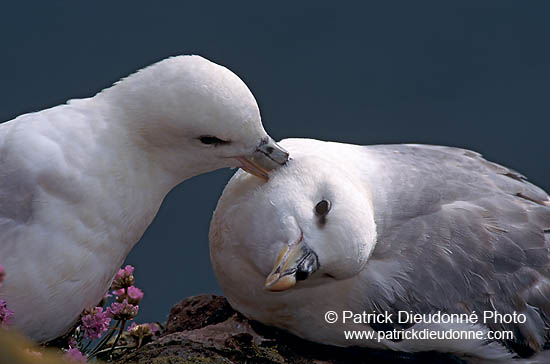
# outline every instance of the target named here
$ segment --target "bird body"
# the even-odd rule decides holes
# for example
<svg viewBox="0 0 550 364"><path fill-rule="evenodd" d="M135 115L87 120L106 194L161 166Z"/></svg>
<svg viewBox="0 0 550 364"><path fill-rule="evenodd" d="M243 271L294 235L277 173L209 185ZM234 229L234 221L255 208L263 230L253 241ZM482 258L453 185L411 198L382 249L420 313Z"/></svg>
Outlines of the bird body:
<svg viewBox="0 0 550 364"><path fill-rule="evenodd" d="M71 101L67 104L30 114L26 114L0 125L0 259L8 274L0 293L15 313L14 325L36 341L47 341L65 333L83 309L97 304L106 292L117 270L155 216L164 197L173 187L187 178L219 168L240 166L243 160L255 167L269 170L287 158L264 132L254 98L244 83L229 70L196 56L181 56L164 60L133 75L91 98ZM273 158L259 149L265 145L274 147L274 153L282 153Z"/></svg>
<svg viewBox="0 0 550 364"><path fill-rule="evenodd" d="M9 273L2 291L17 314L16 318L17 326L39 341L52 338L68 328L64 316L74 320L83 308L92 306L100 300L126 256L155 216L163 197L171 189L167 179L152 163L144 165L138 160L141 156L133 151L124 150L125 143L120 144L113 129L98 114L93 125L86 125L82 115L92 116L81 108L94 101L86 100L78 107L66 105L51 109L40 115L25 115L2 126L1 197L1 218L0 231L2 238L0 256ZM37 325L35 321L50 316L58 318L47 325ZM111 163L105 160L104 155L111 153L119 157ZM60 136L59 130L72 130L71 136ZM26 305L33 305L32 311L26 309ZM70 142L70 151L63 146Z"/></svg>
<svg viewBox="0 0 550 364"><path fill-rule="evenodd" d="M550 310L550 200L547 194L516 172L485 160L477 153L459 148L419 145L394 145L360 146L303 139L288 139L280 142L293 156L288 165L271 174L268 182L264 183L237 172L223 192L212 220L210 234L211 258L220 286L233 307L249 318L284 329L310 341L339 346L355 345L412 352L433 350L454 353L483 360L508 360L517 354L525 356L541 351L548 337ZM409 331L433 330L480 331L485 335L482 340L346 339L344 331ZM399 311L411 314L475 314L477 322L426 323L396 322ZM344 312L390 314L394 322L367 322L342 317ZM527 322L484 322L483 312L525 315ZM512 330L515 338L508 340L485 340L487 331ZM335 311L339 318L332 324L324 319L328 311Z"/></svg>

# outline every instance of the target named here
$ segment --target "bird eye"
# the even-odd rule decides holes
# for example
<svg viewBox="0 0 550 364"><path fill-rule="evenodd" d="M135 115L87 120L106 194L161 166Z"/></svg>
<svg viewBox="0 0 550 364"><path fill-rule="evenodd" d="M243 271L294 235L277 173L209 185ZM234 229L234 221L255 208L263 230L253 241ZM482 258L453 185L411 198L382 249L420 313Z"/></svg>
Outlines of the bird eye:
<svg viewBox="0 0 550 364"><path fill-rule="evenodd" d="M212 145L212 144L215 145L227 144L230 142L218 138L214 136L202 136L198 138L203 144Z"/></svg>
<svg viewBox="0 0 550 364"><path fill-rule="evenodd" d="M323 216L327 215L330 210L331 206L331 204L329 200L320 200L315 207L315 214L319 216Z"/></svg>

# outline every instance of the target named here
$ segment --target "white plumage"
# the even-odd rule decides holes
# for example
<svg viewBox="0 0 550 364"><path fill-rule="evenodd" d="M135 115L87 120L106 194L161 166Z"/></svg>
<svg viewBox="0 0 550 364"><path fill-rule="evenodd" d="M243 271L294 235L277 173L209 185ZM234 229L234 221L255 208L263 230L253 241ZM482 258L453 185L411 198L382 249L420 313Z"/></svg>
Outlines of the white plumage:
<svg viewBox="0 0 550 364"><path fill-rule="evenodd" d="M7 273L7 278L0 291L0 295L15 312L15 326L36 341L46 341L64 333L76 319L82 310L99 302L120 265L153 219L165 195L177 184L190 177L222 167L242 167L264 178L268 171L285 162L288 155L273 142L263 129L256 101L244 83L229 70L198 56L180 56L167 59L144 69L90 98L70 101L66 104L38 112L23 115L0 125L0 261Z"/></svg>
<svg viewBox="0 0 550 364"><path fill-rule="evenodd" d="M517 354L527 356L541 351L549 335L550 299L550 201L548 195L516 172L485 160L477 153L457 148L421 145L395 145L361 146L304 139L287 139L280 143L291 152L292 159L286 166L274 172L266 183L238 171L226 187L212 219L210 233L211 258L218 281L232 306L249 318L284 329L311 341L340 346L356 345L412 352L434 350L453 353L478 360L508 360ZM463 324L367 324L341 320L343 311L396 314L401 311L425 314L437 312L463 314L493 312L525 314L527 322ZM512 331L515 338L507 340L346 340L343 330L378 331L413 330ZM324 319L327 311L334 311L340 316L336 323L329 324ZM545 362L543 357L532 362Z"/></svg>

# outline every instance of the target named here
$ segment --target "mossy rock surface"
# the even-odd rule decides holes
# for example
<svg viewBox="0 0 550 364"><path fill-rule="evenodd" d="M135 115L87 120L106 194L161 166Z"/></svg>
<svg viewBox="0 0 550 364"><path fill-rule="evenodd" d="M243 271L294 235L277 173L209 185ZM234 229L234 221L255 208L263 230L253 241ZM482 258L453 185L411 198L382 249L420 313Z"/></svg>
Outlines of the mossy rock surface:
<svg viewBox="0 0 550 364"><path fill-rule="evenodd" d="M224 297L211 295L202 295L185 299L173 307L165 329L160 337L118 360L116 364L188 364L192 363L219 364L245 363L250 364L351 364L392 363L415 364L425 363L444 364L458 364L464 362L454 356L431 352L416 354L358 348L342 348L317 344L300 339L283 331L268 327L247 319L232 309Z"/></svg>

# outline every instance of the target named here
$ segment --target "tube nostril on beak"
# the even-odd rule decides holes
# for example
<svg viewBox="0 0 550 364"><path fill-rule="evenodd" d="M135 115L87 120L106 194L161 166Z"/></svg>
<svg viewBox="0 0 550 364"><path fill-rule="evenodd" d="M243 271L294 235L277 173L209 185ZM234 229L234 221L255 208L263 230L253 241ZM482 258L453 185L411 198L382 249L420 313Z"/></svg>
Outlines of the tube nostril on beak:
<svg viewBox="0 0 550 364"><path fill-rule="evenodd" d="M288 161L289 157L289 153L271 139L272 138L267 137L261 140L261 142L253 154L240 157L233 157L240 161L240 167L246 171L267 181L269 177L268 172L280 167Z"/></svg>
<svg viewBox="0 0 550 364"><path fill-rule="evenodd" d="M296 271L296 280L301 281L305 280L314 272L319 268L319 263L317 255L311 249L306 256L302 260L299 264Z"/></svg>
<svg viewBox="0 0 550 364"><path fill-rule="evenodd" d="M270 163L274 164L273 168L269 168L268 171L278 166L283 165L288 161L289 157L289 153L283 148L275 142L270 138L268 139L264 139L259 145L256 150L257 153L264 156L264 158L270 162L265 161L262 163ZM262 159L257 158L258 162Z"/></svg>
<svg viewBox="0 0 550 364"><path fill-rule="evenodd" d="M297 281L301 281L306 280L309 276L309 272L298 269L296 273L296 277L295 275Z"/></svg>

